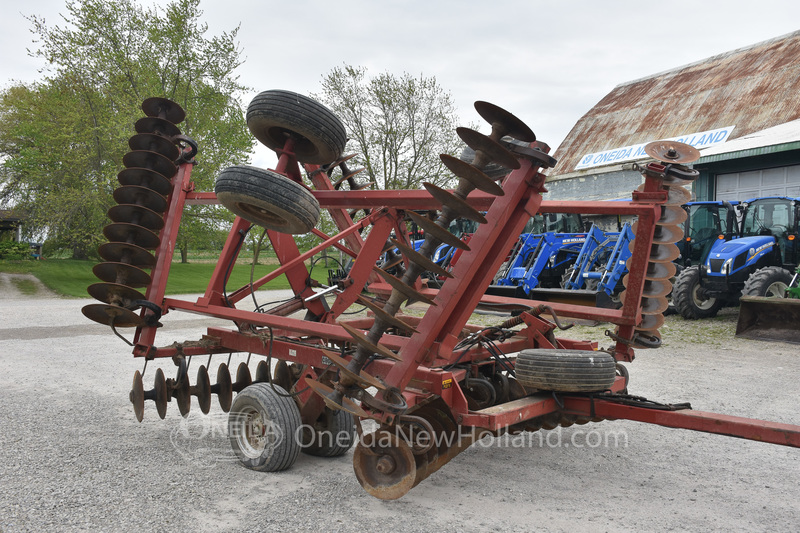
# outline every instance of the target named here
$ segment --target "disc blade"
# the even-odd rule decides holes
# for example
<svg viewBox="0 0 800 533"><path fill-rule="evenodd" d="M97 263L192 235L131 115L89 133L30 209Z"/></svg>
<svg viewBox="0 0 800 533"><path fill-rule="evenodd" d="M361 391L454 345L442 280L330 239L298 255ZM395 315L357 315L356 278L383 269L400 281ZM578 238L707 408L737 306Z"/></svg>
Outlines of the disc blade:
<svg viewBox="0 0 800 533"><path fill-rule="evenodd" d="M149 252L145 249L135 245L119 242L110 242L102 244L98 249L98 253L104 260L109 261L131 264L140 268L152 268L156 262L154 255Z"/></svg>
<svg viewBox="0 0 800 533"><path fill-rule="evenodd" d="M482 152L484 156L493 162L510 169L516 169L520 168L520 164L516 157L511 152L489 137L469 128L460 127L455 130L462 141L476 152L476 159L478 159L478 152Z"/></svg>
<svg viewBox="0 0 800 533"><path fill-rule="evenodd" d="M149 286L152 280L150 275L145 272L141 269L130 264L114 262L105 262L97 264L93 268L93 272L96 277L105 282L115 283L135 288L140 288Z"/></svg>
<svg viewBox="0 0 800 533"><path fill-rule="evenodd" d="M145 249L154 249L158 247L160 243L159 237L151 231L141 226L127 223L114 223L105 227L103 231L104 235L111 241L132 244Z"/></svg>
<svg viewBox="0 0 800 533"><path fill-rule="evenodd" d="M193 394L197 397L199 406L204 414L209 414L211 402L210 379L206 367L202 365L198 368L196 385L193 388Z"/></svg>
<svg viewBox="0 0 800 533"><path fill-rule="evenodd" d="M379 344L376 344L370 341L362 332L347 324L339 324L359 345L370 351L371 354L377 354L386 358L401 362L401 358L396 354L387 348Z"/></svg>
<svg viewBox="0 0 800 533"><path fill-rule="evenodd" d="M665 225L657 224L654 229L653 244L674 244L683 239L683 230L677 225ZM638 233L639 222L637 220L631 227L634 234Z"/></svg>
<svg viewBox="0 0 800 533"><path fill-rule="evenodd" d="M647 272L646 270L645 278L649 280L668 280L674 277L677 271L677 267L674 262L668 262L666 263L648 263Z"/></svg>
<svg viewBox="0 0 800 533"><path fill-rule="evenodd" d="M474 107L481 117L493 126L493 131L499 131L500 137L508 135L522 141L530 143L535 141L536 137L534 133L527 125L514 115L504 109L485 101L476 101Z"/></svg>
<svg viewBox="0 0 800 533"><path fill-rule="evenodd" d="M332 388L315 380L306 380L306 384L312 391L321 396L328 407L335 410L344 410L360 418L370 418L370 415L354 402L345 396L339 397Z"/></svg>
<svg viewBox="0 0 800 533"><path fill-rule="evenodd" d="M458 217L474 221L482 224L486 223L486 218L464 200L448 191L428 182L422 184L435 199L455 212Z"/></svg>
<svg viewBox="0 0 800 533"><path fill-rule="evenodd" d="M104 325L118 327L138 327L144 325L143 319L131 310L116 305L104 304L90 304L82 307L82 313L89 319Z"/></svg>
<svg viewBox="0 0 800 533"><path fill-rule="evenodd" d="M110 208L107 213L109 218L114 222L131 223L155 231L161 230L164 226L164 221L161 215L145 207L131 204L120 204Z"/></svg>
<svg viewBox="0 0 800 533"><path fill-rule="evenodd" d="M504 195L504 191L501 186L482 171L476 167L458 158L445 154L440 154L440 158L447 168L458 177L467 181L477 189L492 195L499 196Z"/></svg>
<svg viewBox="0 0 800 533"><path fill-rule="evenodd" d="M661 162L682 164L693 162L700 158L700 152L690 145L676 141L662 140L649 143L644 147L644 151L651 157Z"/></svg>
<svg viewBox="0 0 800 533"><path fill-rule="evenodd" d="M691 200L692 195L690 191L684 187L678 186L666 187L667 195L666 205L682 205ZM641 184L636 190L640 192L644 192L645 184Z"/></svg>
<svg viewBox="0 0 800 533"><path fill-rule="evenodd" d="M180 149L173 142L162 136L149 133L141 133L131 137L128 142L130 150L142 150L156 152L173 161L177 160L180 155Z"/></svg>
<svg viewBox="0 0 800 533"><path fill-rule="evenodd" d="M376 266L372 268L388 283L395 289L402 294L409 300L409 304L417 301L425 303L429 305L436 305L433 300L424 295L413 288L407 285L401 280Z"/></svg>
<svg viewBox="0 0 800 533"><path fill-rule="evenodd" d="M164 119L156 117L145 117L138 120L135 124L135 131L138 133L149 133L162 135L169 138L173 138L181 134L181 130L173 123Z"/></svg>
<svg viewBox="0 0 800 533"><path fill-rule="evenodd" d="M95 299L108 304L117 305L128 308L133 307L132 302L138 300L144 300L145 296L140 292L125 285L113 283L104 282L90 285L86 291Z"/></svg>
<svg viewBox="0 0 800 533"><path fill-rule="evenodd" d="M227 364L221 363L218 368L215 384L211 390L217 394L220 407L226 413L230 411L232 400L232 393L233 393L231 376Z"/></svg>
<svg viewBox="0 0 800 533"><path fill-rule="evenodd" d="M124 186L133 185L148 188L163 196L169 195L172 188L170 180L163 175L153 170L145 168L126 168L117 175L119 183Z"/></svg>
<svg viewBox="0 0 800 533"><path fill-rule="evenodd" d="M657 224L666 225L678 225L684 222L688 216L687 212L680 206L674 205L670 206L662 206L662 215L656 222Z"/></svg>
<svg viewBox="0 0 800 533"><path fill-rule="evenodd" d="M179 104L169 99L157 97L152 97L144 100L141 106L142 111L149 117L157 117L162 118L174 124L182 122L185 118L186 114Z"/></svg>
<svg viewBox="0 0 800 533"><path fill-rule="evenodd" d="M177 166L169 159L160 154L150 151L137 150L126 153L123 157L123 164L128 168L143 168L152 170L164 176L165 178L170 179L177 173Z"/></svg>
<svg viewBox="0 0 800 533"><path fill-rule="evenodd" d="M134 375L132 386L129 396L130 401L133 405L135 415L138 422L142 422L144 409L144 392L142 378L140 372L137 370Z"/></svg>
<svg viewBox="0 0 800 533"><path fill-rule="evenodd" d="M466 251L470 250L469 246L460 239L445 229L440 226L430 219L412 211L406 211L406 215L419 227L427 234L431 235L443 243L462 250Z"/></svg>
<svg viewBox="0 0 800 533"><path fill-rule="evenodd" d="M359 295L356 300L363 305L364 305L378 317L386 323L408 332L416 333L417 331L415 328L401 320L395 316L391 315L385 311L379 306L367 298Z"/></svg>
<svg viewBox="0 0 800 533"><path fill-rule="evenodd" d="M159 367L156 371L154 382L154 399L159 417L163 420L166 416L168 399L168 395L165 378L162 370Z"/></svg>
<svg viewBox="0 0 800 533"><path fill-rule="evenodd" d="M657 330L664 324L665 320L663 314L659 313L655 314L643 314L642 318L642 322L636 326L636 331L643 331L647 332Z"/></svg>
<svg viewBox="0 0 800 533"><path fill-rule="evenodd" d="M430 259L426 257L412 248L395 239L392 239L392 243L410 260L425 269L425 270L447 278L453 278L452 274L439 265L435 263Z"/></svg>
<svg viewBox="0 0 800 533"><path fill-rule="evenodd" d="M120 186L114 191L113 196L114 200L119 204L130 204L143 206L157 213L163 213L166 209L167 205L166 198L152 189L134 185Z"/></svg>
<svg viewBox="0 0 800 533"><path fill-rule="evenodd" d="M386 390L387 386L382 382L376 378L362 371L357 374L347 369L349 362L342 358L337 354L331 351L323 350L324 355L329 358L334 365L339 369L340 374L348 377L354 382L358 384L361 388L366 389L370 387L374 387L381 391Z"/></svg>

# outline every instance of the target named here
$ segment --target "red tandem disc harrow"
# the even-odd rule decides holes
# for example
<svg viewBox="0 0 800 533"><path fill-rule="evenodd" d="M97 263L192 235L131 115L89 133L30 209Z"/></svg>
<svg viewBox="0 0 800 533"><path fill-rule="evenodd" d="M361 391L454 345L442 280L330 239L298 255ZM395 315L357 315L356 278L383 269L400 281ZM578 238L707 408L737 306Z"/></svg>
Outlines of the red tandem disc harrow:
<svg viewBox="0 0 800 533"><path fill-rule="evenodd" d="M247 124L254 137L279 155L274 171L241 165L222 170L213 192L195 192L190 176L198 146L177 128L186 115L176 103L156 97L146 100L121 171L105 235L110 241L98 249L104 261L93 269L100 281L88 289L100 303L84 306L84 315L113 329L134 328L133 354L146 360L171 357L177 368L174 379L156 370L152 389L145 390L141 372L135 372L130 398L138 421L142 420L146 400L152 400L161 419L173 399L185 417L195 396L202 412L209 413L213 394L229 417L229 436L234 452L246 467L269 472L289 468L301 452L330 457L344 454L355 444L353 459L357 479L368 493L382 499L397 499L483 436L533 431L611 419L627 419L800 447L800 427L695 411L685 405L660 405L628 394L628 372L622 363L634 360L634 349L658 348L677 249L669 237L686 216L680 204L697 172L683 165L700 156L691 146L665 140L646 146L654 162L638 166L645 180L628 202L544 201L545 177L540 171L556 163L530 129L515 116L488 102L476 101L475 110L492 126L489 136L461 127L456 133L476 154L470 163L444 154L441 159L458 180L454 191L426 183L422 190L368 190L343 154L347 135L337 116L316 101L288 91L272 90L257 95L247 109ZM638 222L620 309L604 309L483 294L531 215L546 212L637 216ZM165 297L165 289L184 206L219 203L237 215L204 295L193 301ZM280 262L279 269L242 287L230 291L226 283L249 229L262 227ZM154 343L162 319L173 310L230 320L235 328L210 327L200 339L159 347ZM610 347L556 336L560 316L614 323ZM306 262L331 246L353 259L348 272L328 288L311 279ZM281 274L287 277L295 297L268 309L258 305L253 312L235 305ZM437 266L430 257L442 242L464 250L459 262L450 272ZM478 307L509 312L512 317L491 328L468 323ZM480 223L468 246L445 229L458 217ZM232 352L259 358L254 378L247 363L240 364L233 378L229 367ZM321 209L327 210L339 233L329 235L316 228ZM424 231L424 244L416 251L408 240L407 221ZM292 234L314 234L320 242L302 253ZM209 356L191 385L188 366L194 356ZM422 302L427 308L421 319L402 312L403 304ZM447 277L438 290L426 287L424 274ZM489 165L510 170L497 181L481 171ZM208 373L214 354L222 357L212 384ZM346 313L355 306L368 310L366 318L354 318ZM378 429L365 435L360 422L371 418ZM393 261L386 261L386 250L398 250Z"/></svg>

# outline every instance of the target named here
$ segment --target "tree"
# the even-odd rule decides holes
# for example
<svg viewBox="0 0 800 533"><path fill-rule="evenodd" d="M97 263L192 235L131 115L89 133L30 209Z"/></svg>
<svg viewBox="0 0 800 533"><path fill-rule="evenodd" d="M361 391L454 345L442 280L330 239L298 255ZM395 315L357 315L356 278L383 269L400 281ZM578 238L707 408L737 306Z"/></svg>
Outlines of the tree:
<svg viewBox="0 0 800 533"><path fill-rule="evenodd" d="M438 85L435 78L413 77L406 73L399 77L386 73L371 78L367 78L367 69L363 67L344 66L335 68L322 78L322 93L314 96L333 110L343 122L349 134L348 149L356 153L351 166L364 166L366 177L384 189L405 189L420 188L424 180L441 186L451 184L454 177L441 162L439 154L459 155L461 143L455 131L458 118L450 95Z"/></svg>
<svg viewBox="0 0 800 533"><path fill-rule="evenodd" d="M248 89L240 84L234 71L242 62L236 38L238 28L207 38L207 26L200 23L199 0L176 0L163 7L143 8L133 0L76 0L66 2L65 26L49 26L43 18L29 17L38 48L28 53L44 60L43 80L29 85L15 84L0 94L0 200L27 213L26 226L39 237L43 236L78 259L88 257L103 240L102 227L109 221L104 214L113 203L112 192L119 185L115 177L123 167L122 156L129 150L127 139L134 134L134 123L143 116L140 102L153 95L174 100L184 108L188 118L178 126L201 147L191 175L199 190L211 190L219 169L248 160L254 144L244 122L240 97ZM182 229L181 242L184 247L206 229L213 228L230 215L223 209L192 207L186 213L192 222Z"/></svg>

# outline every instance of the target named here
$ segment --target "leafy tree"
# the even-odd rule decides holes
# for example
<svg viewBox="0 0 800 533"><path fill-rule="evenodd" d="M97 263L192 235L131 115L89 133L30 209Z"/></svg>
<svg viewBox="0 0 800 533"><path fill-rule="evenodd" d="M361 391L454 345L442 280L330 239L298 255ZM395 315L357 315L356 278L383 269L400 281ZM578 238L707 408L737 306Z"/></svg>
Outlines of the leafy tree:
<svg viewBox="0 0 800 533"><path fill-rule="evenodd" d="M439 86L435 78L413 77L406 72L400 77L387 73L369 78L365 67L344 66L335 68L322 78L322 93L314 96L332 109L343 122L349 134L348 149L358 154L353 158L352 169L357 165L366 168L363 174L383 189L406 189L419 188L424 180L441 186L449 184L453 176L440 161L439 153L458 155L461 143L455 132L458 118L450 94Z"/></svg>
<svg viewBox="0 0 800 533"><path fill-rule="evenodd" d="M44 60L43 79L30 85L14 84L0 94L0 200L27 213L26 228L39 238L45 236L78 259L88 257L103 240L102 228L108 221L104 213L114 203L111 194L119 184L115 177L123 167L122 156L129 150L127 140L134 132L133 124L142 117L141 102L151 96L166 97L181 104L188 116L179 126L184 133L197 141L201 149L191 175L200 190L211 190L218 169L247 160L254 144L245 125L239 98L247 90L233 73L242 62L236 39L238 28L217 36L206 37L207 26L200 23L199 0L175 0L164 7L143 8L133 0L75 0L67 2L63 26L49 26L42 17L29 17L38 48L28 53ZM196 206L188 210L180 241L184 248L229 215L225 209Z"/></svg>

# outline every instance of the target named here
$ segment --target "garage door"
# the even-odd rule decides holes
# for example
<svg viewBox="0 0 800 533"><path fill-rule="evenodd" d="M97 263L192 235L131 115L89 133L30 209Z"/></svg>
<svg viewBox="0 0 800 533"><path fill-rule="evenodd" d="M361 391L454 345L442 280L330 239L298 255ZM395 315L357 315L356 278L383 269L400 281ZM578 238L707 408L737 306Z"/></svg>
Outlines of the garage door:
<svg viewBox="0 0 800 533"><path fill-rule="evenodd" d="M795 198L800 197L800 165L774 168L752 171L717 175L716 182L716 200L737 200L741 201L760 196L786 196Z"/></svg>

